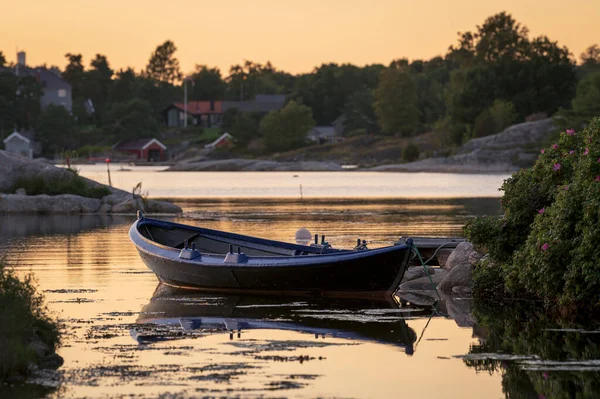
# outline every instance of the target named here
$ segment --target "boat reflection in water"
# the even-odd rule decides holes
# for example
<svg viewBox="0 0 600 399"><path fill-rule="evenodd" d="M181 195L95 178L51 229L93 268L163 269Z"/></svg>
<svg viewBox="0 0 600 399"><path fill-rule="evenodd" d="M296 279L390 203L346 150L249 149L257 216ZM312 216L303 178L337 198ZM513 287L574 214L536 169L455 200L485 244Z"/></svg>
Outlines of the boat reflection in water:
<svg viewBox="0 0 600 399"><path fill-rule="evenodd" d="M220 333L230 333L230 339L240 338L242 331L258 329L294 331L313 335L319 339L330 337L362 341L369 341L404 348L406 355L413 355L416 334L406 323L406 319L418 314L424 316L423 310L403 308L392 298L370 299L295 298L268 296L263 297L253 296L202 294L192 291L183 291L159 284L149 303L144 306L137 322L141 327L132 329L131 334L140 344L188 337L185 332ZM148 329L149 325L162 327Z"/></svg>

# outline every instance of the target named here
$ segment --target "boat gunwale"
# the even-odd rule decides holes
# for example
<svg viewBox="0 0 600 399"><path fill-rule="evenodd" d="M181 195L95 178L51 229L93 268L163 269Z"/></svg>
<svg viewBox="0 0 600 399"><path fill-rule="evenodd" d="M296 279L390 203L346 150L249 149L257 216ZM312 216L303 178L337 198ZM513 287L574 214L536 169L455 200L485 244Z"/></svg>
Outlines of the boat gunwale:
<svg viewBox="0 0 600 399"><path fill-rule="evenodd" d="M155 258L172 261L179 263L204 267L264 268L309 267L313 268L321 266L326 267L334 263L339 263L387 253L403 250L411 250L410 246L405 244L395 245L361 251L343 250L322 254L298 256L248 256L248 262L239 263L231 262L224 262L225 254L204 254L194 259L183 259L179 257L180 249L173 248L149 239L142 235L138 228L146 223L150 224L154 222L165 225L172 225L186 229L188 226L176 223L152 219L138 219L131 227L129 233L130 237L137 249ZM278 241L256 238L258 240L265 242L275 242L301 248L311 248ZM217 233L221 233L220 231L201 228L193 226L189 226L193 230L201 230ZM150 250L153 247L166 251L171 257ZM249 238L254 239L254 237L240 235L233 233L221 232L239 238ZM270 264L270 263L284 260L289 261L284 263ZM208 259L220 263L204 263ZM140 245L135 239L140 239L145 246ZM262 261L259 265L254 262ZM288 262L292 259L296 262Z"/></svg>

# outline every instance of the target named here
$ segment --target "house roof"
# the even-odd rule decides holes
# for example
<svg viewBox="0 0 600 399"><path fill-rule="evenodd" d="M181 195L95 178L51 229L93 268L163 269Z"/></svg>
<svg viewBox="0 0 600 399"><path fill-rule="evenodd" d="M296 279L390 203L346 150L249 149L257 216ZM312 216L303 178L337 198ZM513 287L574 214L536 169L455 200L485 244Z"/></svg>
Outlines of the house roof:
<svg viewBox="0 0 600 399"><path fill-rule="evenodd" d="M155 138L142 138L140 139L136 139L132 140L122 141L113 146L113 149L118 150L143 150L145 149L154 143L158 144L164 151L168 148Z"/></svg>
<svg viewBox="0 0 600 399"><path fill-rule="evenodd" d="M234 108L239 110L241 112L265 112L275 111L281 109L285 103L286 97L285 95L256 95L255 99L244 101L223 101L223 111Z"/></svg>
<svg viewBox="0 0 600 399"><path fill-rule="evenodd" d="M66 81L58 74L44 67L30 68L19 64L18 71L19 76L31 76L37 79L44 88L53 89L60 89L71 90L71 85ZM14 71L17 72L17 68L15 65Z"/></svg>
<svg viewBox="0 0 600 399"><path fill-rule="evenodd" d="M218 138L213 142L205 145L205 148L210 148L215 147L221 142L224 140L229 138L230 140L234 138L229 134L228 132L224 133Z"/></svg>
<svg viewBox="0 0 600 399"><path fill-rule="evenodd" d="M187 110L188 114L192 115L211 114L220 114L223 112L222 105L223 101L189 101L188 103ZM173 103L168 109L174 107L182 111L185 111L184 103ZM213 109L211 109L211 102L213 105Z"/></svg>
<svg viewBox="0 0 600 399"><path fill-rule="evenodd" d="M20 132L14 131L14 132L2 141L5 143L7 143L14 138L19 138L27 143L34 141L34 134L31 132Z"/></svg>

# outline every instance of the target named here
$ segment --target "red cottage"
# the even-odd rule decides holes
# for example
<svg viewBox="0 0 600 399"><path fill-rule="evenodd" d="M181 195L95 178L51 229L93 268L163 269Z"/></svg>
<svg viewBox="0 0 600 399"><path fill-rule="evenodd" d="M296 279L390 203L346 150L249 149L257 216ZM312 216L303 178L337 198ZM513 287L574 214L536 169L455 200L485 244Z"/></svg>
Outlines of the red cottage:
<svg viewBox="0 0 600 399"><path fill-rule="evenodd" d="M155 138L144 138L142 139L138 139L119 142L118 144L113 147L114 150L125 153L135 154L139 160L144 160L150 162L165 161L165 151L167 147Z"/></svg>

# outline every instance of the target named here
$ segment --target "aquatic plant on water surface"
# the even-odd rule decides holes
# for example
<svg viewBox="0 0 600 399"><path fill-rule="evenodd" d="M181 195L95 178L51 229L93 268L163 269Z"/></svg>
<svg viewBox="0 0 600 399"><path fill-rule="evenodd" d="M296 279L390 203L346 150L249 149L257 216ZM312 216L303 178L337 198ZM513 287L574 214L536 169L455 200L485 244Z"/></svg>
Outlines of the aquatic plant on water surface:
<svg viewBox="0 0 600 399"><path fill-rule="evenodd" d="M15 377L23 377L28 375L32 364L36 364L41 360L31 344L33 341L40 342L53 351L58 345L60 340L60 336L57 324L51 317L44 303L44 298L38 291L31 275L27 275L22 279L18 278L13 269L7 266L4 261L0 258L0 381Z"/></svg>
<svg viewBox="0 0 600 399"><path fill-rule="evenodd" d="M538 298L565 308L595 311L600 309L600 118L594 118L583 131L568 130L560 134L558 141L543 149L533 167L519 171L506 180L501 188L504 193L502 200L503 217L479 217L469 222L465 227L467 239L489 254L489 258L474 269L474 296L482 298L499 291L512 296Z"/></svg>
<svg viewBox="0 0 600 399"><path fill-rule="evenodd" d="M546 312L539 303L519 301L503 307L491 306L481 301L475 301L473 311L479 325L473 331L480 342L471 346L469 352L463 360L468 367L472 367L479 372L502 373L502 389L507 398L597 398L600 391L600 370L597 365L597 360L600 356L600 336L597 332L600 325L598 320L587 319L580 321L574 321Z"/></svg>

